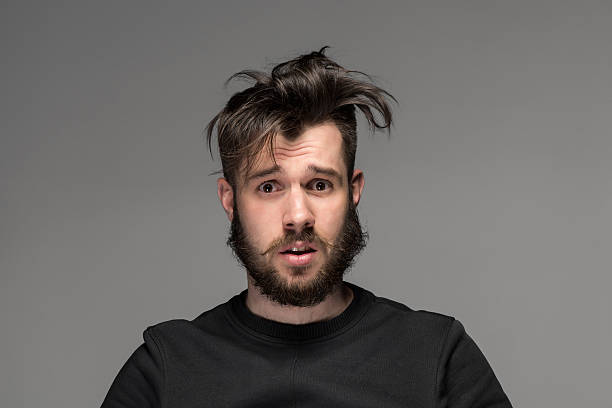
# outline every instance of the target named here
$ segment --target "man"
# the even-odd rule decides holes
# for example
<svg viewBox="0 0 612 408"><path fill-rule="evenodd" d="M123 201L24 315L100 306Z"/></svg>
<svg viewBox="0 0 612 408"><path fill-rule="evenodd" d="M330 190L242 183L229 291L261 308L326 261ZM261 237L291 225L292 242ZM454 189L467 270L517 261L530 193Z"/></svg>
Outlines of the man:
<svg viewBox="0 0 612 408"><path fill-rule="evenodd" d="M484 356L456 319L432 312L416 311L343 280L343 276L366 243L356 210L364 187L364 172L354 168L356 145L356 108L362 112L373 128L390 128L392 117L388 104L390 94L370 83L366 75L347 70L324 55L325 48L275 66L270 74L246 70L231 77L249 77L255 84L233 96L207 127L209 148L216 129L224 177L218 179L218 196L232 226L228 243L247 272L248 289L190 321L174 320L155 325L144 330L144 343L130 356L112 385L101 407L510 407L510 403Z"/></svg>

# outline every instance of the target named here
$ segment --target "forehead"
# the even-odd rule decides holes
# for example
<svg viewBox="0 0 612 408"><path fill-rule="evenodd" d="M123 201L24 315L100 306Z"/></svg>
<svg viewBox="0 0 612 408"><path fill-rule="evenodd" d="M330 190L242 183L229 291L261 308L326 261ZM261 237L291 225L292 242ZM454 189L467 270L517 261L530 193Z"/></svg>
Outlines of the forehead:
<svg viewBox="0 0 612 408"><path fill-rule="evenodd" d="M342 151L342 136L336 125L332 123L325 123L308 128L293 140L289 140L281 134L274 138L273 153L277 165L284 171L288 172L304 170L313 165L329 167L333 168L344 177L346 173ZM257 155L253 167L247 177L262 170L274 166L274 161L266 151L262 151Z"/></svg>

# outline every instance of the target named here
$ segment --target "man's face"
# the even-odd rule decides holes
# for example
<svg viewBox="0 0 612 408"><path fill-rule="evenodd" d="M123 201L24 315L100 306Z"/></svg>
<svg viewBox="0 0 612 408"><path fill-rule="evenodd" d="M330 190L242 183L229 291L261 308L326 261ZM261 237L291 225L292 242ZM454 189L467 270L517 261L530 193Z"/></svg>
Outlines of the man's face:
<svg viewBox="0 0 612 408"><path fill-rule="evenodd" d="M274 152L276 164L263 151L248 177L239 180L231 210L225 208L232 221L231 231L228 243L246 268L253 283L266 295L275 302L297 306L312 306L322 301L342 280L342 276L365 244L364 234L361 229L355 207L359 200L363 184L363 174L356 169L349 185L346 167L343 160L341 134L334 124L323 124L305 130L294 142L279 136L275 139Z"/></svg>

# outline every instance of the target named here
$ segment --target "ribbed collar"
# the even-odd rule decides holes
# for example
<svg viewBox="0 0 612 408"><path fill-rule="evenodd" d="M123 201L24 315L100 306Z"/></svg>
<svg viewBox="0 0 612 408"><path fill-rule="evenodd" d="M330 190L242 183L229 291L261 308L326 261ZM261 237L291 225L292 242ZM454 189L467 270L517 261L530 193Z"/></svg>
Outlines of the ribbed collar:
<svg viewBox="0 0 612 408"><path fill-rule="evenodd" d="M309 340L330 335L340 330L363 316L372 303L374 296L371 292L364 289L356 285L345 281L345 284L352 289L354 295L352 300L348 307L339 315L329 320L303 324L295 324L283 323L267 319L252 313L246 305L247 289L231 298L228 302L230 307L228 309L230 315L244 325L253 330L262 334L282 340L295 341Z"/></svg>

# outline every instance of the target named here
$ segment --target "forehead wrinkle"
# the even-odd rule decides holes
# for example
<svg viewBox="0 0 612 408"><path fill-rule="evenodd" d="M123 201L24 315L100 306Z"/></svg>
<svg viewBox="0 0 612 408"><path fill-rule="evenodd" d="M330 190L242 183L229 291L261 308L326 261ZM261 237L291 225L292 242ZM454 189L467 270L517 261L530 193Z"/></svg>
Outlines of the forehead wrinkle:
<svg viewBox="0 0 612 408"><path fill-rule="evenodd" d="M316 146L305 145L307 146L287 147L274 147L274 158L297 157L302 156L310 154L316 154Z"/></svg>

